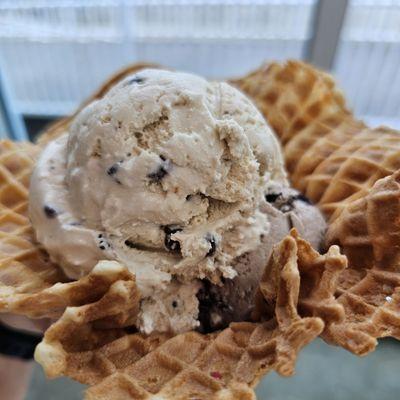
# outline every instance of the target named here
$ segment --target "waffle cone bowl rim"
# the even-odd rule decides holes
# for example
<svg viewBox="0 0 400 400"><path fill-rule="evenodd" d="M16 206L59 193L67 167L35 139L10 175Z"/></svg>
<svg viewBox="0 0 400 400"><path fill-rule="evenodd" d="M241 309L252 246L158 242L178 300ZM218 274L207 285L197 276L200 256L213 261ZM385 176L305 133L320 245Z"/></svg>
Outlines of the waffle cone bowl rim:
<svg viewBox="0 0 400 400"><path fill-rule="evenodd" d="M348 338L342 328L343 324L346 319L345 311L348 306L347 302L351 300L347 299L340 301L342 294L335 293L337 283L340 279L340 275L347 267L347 260L344 256L340 255L338 248L334 247L329 250L327 255L323 256L307 248L307 244L298 237L293 231L289 236L284 239L277 247L285 245L290 247L289 243L293 243L308 254L312 254L313 260L320 266L322 265L320 272L314 276L307 267L307 258L291 266L291 273L298 274L299 286L296 299L296 292L291 300L292 307L290 316L286 315L282 318L276 296L278 292L276 287L274 289L260 287L260 293L257 300L261 303L259 316L267 322L259 323L255 329L259 329L260 324L267 324L269 330L275 323L282 324L285 329L285 318L297 318L308 321L304 322L310 324L309 331L313 333L306 342L308 342L321 333L324 339L331 343L340 345L357 354L364 354L374 349L376 345L376 337L393 335L393 331L379 332L372 331L370 326L364 327L367 333L363 333L362 337L355 332L351 332L352 337L360 338L360 343L358 347L350 347L346 342ZM59 301L57 310L52 315L62 316L55 325L65 323L69 330L74 323L90 338L91 333L95 338L100 325L104 327L102 329L108 329L113 324L120 329L124 329L132 323L132 309L126 310L125 314L122 312L118 313L113 310L110 314L94 320L84 320L80 321L79 316L84 316L95 309L98 302L105 301L104 298L116 298L111 296L117 296L120 302L126 301L126 298L136 298L135 286L132 284L134 277L130 277L121 272L122 276L117 274L116 280L108 283L98 297L87 304L83 304L77 298L71 303ZM272 368L285 375L290 375L293 371L293 363L298 352L290 353L290 346L284 345L277 340L276 350L280 357L289 357L288 364L280 363L279 360L271 361L269 366L265 365L258 365L258 369L253 370L254 377L251 381L240 382L236 380L229 381L226 385L217 385L212 398L229 399L249 399L254 398L254 394L251 388L255 385L261 376ZM143 68L148 67L161 68L157 65L144 63L139 63L123 69L108 80L90 97L86 100L74 115L63 119L49 126L39 138L37 150L65 130L73 117L82 107L91 101L103 95L111 87L122 78ZM102 391L106 390L112 397L112 387L106 383L113 382L128 388L126 393L137 393L130 398L139 398L153 398L150 391L142 391L143 388L137 385L137 382L132 382L124 370L130 366L126 366L121 369L117 369L102 379L100 383L93 379L93 386L88 390L87 399L102 398ZM46 369L49 375L58 376L64 374L70 376L74 374L73 378L77 379L79 375L75 370L73 374L62 369L57 370L56 366L57 357L54 352L54 348L59 350L58 357L62 354L67 358L72 356L63 350L61 341L58 342L51 338L51 328L46 334L44 340L36 353L38 358L45 364L49 362L46 357L52 358ZM324 288L323 294L316 284L314 291L308 287L306 298L302 290L301 284L304 285L302 279L317 280L320 286ZM13 312L25 314L24 307L27 300L22 297L17 306L13 304ZM170 368L177 368L184 372L188 364L179 359L175 361L175 367ZM112 343L121 339L116 331L116 336L109 336L114 338L102 345L99 343L100 349L104 345L107 349L107 343ZM196 375L195 371L192 371L192 375L189 374L187 380L197 376L196 379L205 380L204 376ZM226 329L228 330L238 329L240 332L240 323ZM5 307L4 300L0 295L0 310ZM42 307L44 299L36 296L36 300ZM223 332L208 335L207 337L214 339ZM294 337L290 337L288 343L297 343ZM257 71L264 71L267 67L263 67L249 75L257 74ZM245 329L253 329L250 324L244 323ZM119 288L119 298L115 292L115 287ZM168 392L167 388L166 396L173 396L173 392ZM231 82L240 86L239 79ZM9 147L6 151L12 150L12 145L2 144ZM285 279L278 274L274 279ZM12 211L18 215L18 206ZM47 294L51 289L51 285L45 289ZM152 354L150 349L144 358ZM335 339L342 336L342 342ZM159 338L160 342L169 338ZM69 286L65 286L64 290L68 291ZM283 356L285 351L291 354ZM321 305L321 298L326 304ZM269 305L270 308L265 308L265 303ZM216 385L211 379L211 386ZM28 314L32 317L37 317L37 315ZM120 295L120 292L125 294L126 297ZM300 308L301 316L297 313ZM89 328L86 326L81 326L88 323ZM19 152L18 147L14 152ZM103 359L103 365L107 363ZM325 257L323 262L321 257ZM299 296L304 296L301 300ZM281 308L285 304L280 304ZM357 329L357 325L353 329ZM302 347L300 342L299 347ZM303 65L303 63L297 63Z"/></svg>

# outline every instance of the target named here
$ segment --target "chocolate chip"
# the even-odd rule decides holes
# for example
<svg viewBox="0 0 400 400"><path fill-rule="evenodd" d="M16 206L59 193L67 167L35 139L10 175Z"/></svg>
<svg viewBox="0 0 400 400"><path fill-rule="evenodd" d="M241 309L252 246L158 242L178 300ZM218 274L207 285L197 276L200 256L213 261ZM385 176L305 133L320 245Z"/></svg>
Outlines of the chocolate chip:
<svg viewBox="0 0 400 400"><path fill-rule="evenodd" d="M206 239L210 244L211 245L210 249L206 255L206 257L210 257L210 256L214 255L214 254L216 250L216 241L214 236L210 234L209 233L206 237Z"/></svg>
<svg viewBox="0 0 400 400"><path fill-rule="evenodd" d="M119 165L121 162L120 160L119 162L114 164L110 167L107 170L107 174L113 178L116 183L121 184L121 181L115 176L119 169Z"/></svg>
<svg viewBox="0 0 400 400"><path fill-rule="evenodd" d="M111 176L117 173L118 169L119 169L119 165L117 164L113 164L112 166L107 169L107 174Z"/></svg>
<svg viewBox="0 0 400 400"><path fill-rule="evenodd" d="M224 319L218 323L213 322L212 313L216 312L220 315L224 315L229 320L231 320L233 316L231 307L221 298L220 292L215 285L211 284L211 282L205 279L200 282L202 282L202 286L196 295L199 302L199 310L198 319L200 323L199 331L203 333L210 333L225 326L226 322Z"/></svg>
<svg viewBox="0 0 400 400"><path fill-rule="evenodd" d="M282 193L270 193L265 195L266 201L273 204L275 208L279 209L282 213L287 213L293 210L295 201L302 201L307 204L311 204L309 199L303 195L299 193L293 196L289 196L286 198L282 196Z"/></svg>
<svg viewBox="0 0 400 400"><path fill-rule="evenodd" d="M57 211L53 208L47 205L45 205L43 209L45 214L47 218L52 219L56 217L57 215Z"/></svg>
<svg viewBox="0 0 400 400"><path fill-rule="evenodd" d="M134 249L142 251L149 251L153 252L159 250L155 248L147 245L135 242L129 239L128 239L124 241L124 244L128 247L132 249Z"/></svg>
<svg viewBox="0 0 400 400"><path fill-rule="evenodd" d="M124 242L126 246L132 248L136 248L135 244L131 241L127 239L128 240L124 240L126 241Z"/></svg>
<svg viewBox="0 0 400 400"><path fill-rule="evenodd" d="M164 226L163 228L165 233L165 237L164 242L165 246L169 251L176 252L176 253L180 252L180 242L172 239L171 236L173 234L182 231L182 228L181 228L174 226Z"/></svg>
<svg viewBox="0 0 400 400"><path fill-rule="evenodd" d="M147 175L148 178L154 183L158 183L167 175L170 168L170 163L164 156L160 155L160 160L161 158L162 162L155 171Z"/></svg>
<svg viewBox="0 0 400 400"><path fill-rule="evenodd" d="M79 226L82 224L78 221L74 221L69 224L71 226Z"/></svg>
<svg viewBox="0 0 400 400"><path fill-rule="evenodd" d="M293 197L293 200L297 200L302 201L308 204L312 204L310 200L305 196L302 194L298 194L298 195Z"/></svg>
<svg viewBox="0 0 400 400"><path fill-rule="evenodd" d="M266 194L265 197L266 201L270 203L274 203L282 194L283 193L269 193L271 194Z"/></svg>
<svg viewBox="0 0 400 400"><path fill-rule="evenodd" d="M145 78L137 76L135 76L127 81L127 85L137 84L141 84L145 82Z"/></svg>
<svg viewBox="0 0 400 400"><path fill-rule="evenodd" d="M176 302L175 299L172 303L172 307L175 308L178 306L177 300Z"/></svg>
<svg viewBox="0 0 400 400"><path fill-rule="evenodd" d="M288 226L289 224L289 229L292 229L294 226L293 220L291 215L289 213L287 216Z"/></svg>
<svg viewBox="0 0 400 400"><path fill-rule="evenodd" d="M100 245L99 247L101 250L105 250L105 246L104 245Z"/></svg>

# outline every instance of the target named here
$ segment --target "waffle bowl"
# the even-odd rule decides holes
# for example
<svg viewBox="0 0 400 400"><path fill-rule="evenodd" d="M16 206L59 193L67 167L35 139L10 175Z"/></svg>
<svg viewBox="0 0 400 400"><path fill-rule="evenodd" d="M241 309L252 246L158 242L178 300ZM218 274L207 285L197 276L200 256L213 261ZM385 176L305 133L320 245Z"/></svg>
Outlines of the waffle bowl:
<svg viewBox="0 0 400 400"><path fill-rule="evenodd" d="M48 329L41 344L37 348L35 356L50 377L66 375L91 386L86 393L86 399L183 399L253 399L254 395L252 389L262 376L273 369L284 376L292 375L298 351L322 332L324 325L322 317L327 321L341 321L344 316L343 307L334 300L333 292L335 285L331 276L346 267L346 258L340 254L335 245L323 256L314 251L308 243L299 238L294 230L275 249L260 286L257 303L258 322L232 323L227 329L208 335L191 332L172 337L154 334L146 337L138 333L128 333L123 329L110 331L118 338L108 341L109 330L99 329L99 323L104 314L109 314L101 300L85 306L68 308L62 317ZM298 307L303 310L303 317L298 314Z"/></svg>
<svg viewBox="0 0 400 400"><path fill-rule="evenodd" d="M1 204L0 213L0 280L1 284L0 291L1 295L0 310L16 313L26 313L33 317L42 317L34 309L30 308L28 297L47 289L56 283L65 281L65 277L59 269L49 261L47 254L33 242L33 231L29 221L28 212L28 188L30 173L40 149L33 145L23 143L19 144L4 140L0 144L0 200Z"/></svg>
<svg viewBox="0 0 400 400"><path fill-rule="evenodd" d="M229 81L251 97L281 139L287 169L293 185L319 206L331 222L338 216L348 203L367 194L377 180L391 174L400 168L400 142L398 132L386 127L381 127L374 129L369 128L362 122L354 118L345 105L345 100L332 79L327 74L301 62L291 61L284 64L272 63L242 78Z"/></svg>
<svg viewBox="0 0 400 400"><path fill-rule="evenodd" d="M47 331L35 355L49 377L65 375L91 386L85 395L89 399L141 399L152 398L177 399L182 398L255 399L253 388L264 374L274 369L284 376L293 374L295 360L300 349L324 331L324 319L331 312L335 321L343 318L342 305L332 305L331 291L318 290L315 286L322 285L323 280L308 278L307 291L301 292L301 279L296 260L303 247L297 245L300 239L293 233L277 247L270 268L274 275L274 286L268 290L268 310L259 311L259 322L246 322L232 324L224 330L207 335L191 332L173 337L157 334L145 336L136 332L134 326L137 314L140 295L135 284L135 277L117 263L108 261L100 262L89 275L75 282L68 282L57 266L49 262L46 254L35 242L32 229L26 216L29 176L40 148L34 145L1 142L2 175L1 243L0 284L0 312L16 313L34 318L48 317L57 320ZM297 309L300 292L303 304L308 304L307 315L300 316ZM14 189L18 195L10 195Z"/></svg>
<svg viewBox="0 0 400 400"><path fill-rule="evenodd" d="M293 184L316 204L325 213L329 222L326 240L326 245L338 244L349 259L349 267L339 274L336 298L344 307L346 317L339 323L327 323L323 336L328 342L341 346L361 356L371 351L377 346L377 338L391 336L400 339L400 305L399 301L400 285L399 252L400 228L398 220L399 211L399 200L400 136L398 132L386 127L370 128L353 117L347 108L343 97L332 80L324 73L301 62L290 61L284 64L270 64L245 77L230 81L253 99L268 121L272 124L282 141L287 169Z"/></svg>
<svg viewBox="0 0 400 400"><path fill-rule="evenodd" d="M3 142L0 147L1 168L0 257L0 311L16 313L36 318L47 317L58 319L47 331L35 354L50 377L65 375L90 385L86 395L87 399L184 399L189 398L254 399L253 387L263 375L274 369L284 376L292 374L298 350L320 334L327 341L344 347L358 354L364 354L376 347L376 338L389 335L397 337L398 290L399 284L395 266L388 272L377 266L353 265L351 254L351 241L344 244L350 229L343 229L341 221L349 221L363 207L368 210L369 203L358 204L371 193L368 184L378 188L379 177L393 174L396 156L387 157L376 136L382 133L391 149L390 141L396 142L395 132L387 129L371 130L353 117L346 107L343 97L329 76L302 63L290 62L285 65L272 64L244 78L231 81L252 97L282 140L290 176L296 179L295 185L318 203L331 219L328 238L330 243L339 244L350 257L350 266L334 245L324 256L319 254L293 232L276 247L260 286L254 322L235 323L222 331L207 335L191 332L173 337L162 335L143 336L135 331L134 326L139 296L133 276L123 268L110 263L96 267L90 275L76 282L68 282L58 267L50 262L46 253L35 242L27 214L28 177L41 147L67 129L72 118L66 118L50 126L35 145ZM326 201L325 193L331 187L333 179L345 163L347 156L366 149L371 138L376 139L376 152L363 152L375 162L376 169L360 190L344 191L337 199ZM129 67L110 79L84 104L101 96L120 79L149 65L142 64ZM397 226L382 231L382 241L388 234L396 236ZM381 243L369 240L374 256ZM351 178L353 169L351 161L343 171ZM367 241L371 232L360 229L359 235ZM326 161L341 153L330 168ZM314 180L314 192L309 188L320 167L319 178ZM346 175L339 176L336 181L343 185Z"/></svg>
<svg viewBox="0 0 400 400"><path fill-rule="evenodd" d="M328 232L327 242L340 244L349 259L350 264L353 268L343 273L337 291L337 299L344 307L346 311L346 319L340 323L329 327L325 333L326 340L336 343L357 354L364 354L374 349L377 343L376 338L390 336L400 340L400 282L399 259L400 229L399 223L400 205L400 170L391 175L377 181L366 195L349 203L340 215L331 225Z"/></svg>

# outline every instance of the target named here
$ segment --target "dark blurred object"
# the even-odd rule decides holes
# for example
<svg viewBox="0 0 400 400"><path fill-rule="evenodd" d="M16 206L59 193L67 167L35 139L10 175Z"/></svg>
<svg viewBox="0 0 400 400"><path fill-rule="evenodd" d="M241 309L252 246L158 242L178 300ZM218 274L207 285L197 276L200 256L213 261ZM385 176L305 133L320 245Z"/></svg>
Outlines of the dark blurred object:
<svg viewBox="0 0 400 400"><path fill-rule="evenodd" d="M49 124L57 118L34 117L25 117L24 120L25 122L28 135L31 141L35 141L37 137L38 134Z"/></svg>
<svg viewBox="0 0 400 400"><path fill-rule="evenodd" d="M18 331L8 327L5 325L0 323L0 354L3 355L14 357L26 360L32 359L36 345L41 341L41 337L39 335L35 335L21 331Z"/></svg>

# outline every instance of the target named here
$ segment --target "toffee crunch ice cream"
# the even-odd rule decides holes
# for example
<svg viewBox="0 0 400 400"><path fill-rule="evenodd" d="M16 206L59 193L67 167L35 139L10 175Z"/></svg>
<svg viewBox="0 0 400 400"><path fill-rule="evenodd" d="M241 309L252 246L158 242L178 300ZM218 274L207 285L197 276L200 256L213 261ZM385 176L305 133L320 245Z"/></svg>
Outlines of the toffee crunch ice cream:
<svg viewBox="0 0 400 400"><path fill-rule="evenodd" d="M31 179L30 196L30 216L38 239L70 278L77 279L86 274L102 259L115 260L125 265L135 274L142 297L138 326L145 333L170 330L180 332L195 329L214 329L232 321L248 318L253 301L252 296L274 245L294 226L317 246L324 229L324 222L318 211L288 187L279 144L261 115L246 97L226 83L212 82L190 74L147 69L125 79L114 87L101 99L90 104L79 113L66 133L48 145L39 159Z"/></svg>

